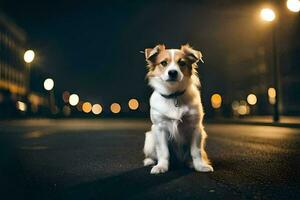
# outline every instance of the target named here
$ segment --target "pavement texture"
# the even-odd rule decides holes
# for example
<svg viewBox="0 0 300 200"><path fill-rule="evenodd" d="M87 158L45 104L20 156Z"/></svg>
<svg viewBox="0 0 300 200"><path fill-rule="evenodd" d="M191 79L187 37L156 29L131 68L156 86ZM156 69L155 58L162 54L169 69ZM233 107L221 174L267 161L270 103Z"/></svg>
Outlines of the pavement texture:
<svg viewBox="0 0 300 200"><path fill-rule="evenodd" d="M299 199L300 191L300 129L294 128L251 125L219 124L207 124L206 128L208 133L207 150L215 171L211 173L198 173L181 166L172 165L170 171L164 174L156 175L150 175L150 167L143 167L142 163L143 157L142 151L144 139L144 132L150 128L150 122L141 120L25 120L0 122L0 199L160 199Z"/></svg>

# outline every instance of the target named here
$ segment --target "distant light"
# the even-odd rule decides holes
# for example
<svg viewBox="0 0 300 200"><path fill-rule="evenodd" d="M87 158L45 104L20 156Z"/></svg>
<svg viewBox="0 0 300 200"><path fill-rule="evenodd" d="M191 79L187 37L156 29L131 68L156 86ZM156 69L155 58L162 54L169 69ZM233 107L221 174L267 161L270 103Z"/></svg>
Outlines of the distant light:
<svg viewBox="0 0 300 200"><path fill-rule="evenodd" d="M268 96L269 98L268 99L270 104L274 105L276 102L276 89L271 87L271 88L268 89Z"/></svg>
<svg viewBox="0 0 300 200"><path fill-rule="evenodd" d="M66 103L68 103L70 95L71 94L67 91L64 91L62 95L63 101Z"/></svg>
<svg viewBox="0 0 300 200"><path fill-rule="evenodd" d="M80 100L76 107L78 111L80 111L81 113L82 109L83 102L81 101Z"/></svg>
<svg viewBox="0 0 300 200"><path fill-rule="evenodd" d="M92 106L90 102L85 102L84 104L83 102L82 108L83 112L88 113L92 110Z"/></svg>
<svg viewBox="0 0 300 200"><path fill-rule="evenodd" d="M49 78L47 78L44 82L44 89L49 91L53 89L54 85L54 83L53 79Z"/></svg>
<svg viewBox="0 0 300 200"><path fill-rule="evenodd" d="M216 109L220 108L222 103L222 99L221 95L216 93L217 94L213 94L211 98L211 103L212 107Z"/></svg>
<svg viewBox="0 0 300 200"><path fill-rule="evenodd" d="M63 113L65 116L69 116L71 113L71 108L69 106L65 105L63 108Z"/></svg>
<svg viewBox="0 0 300 200"><path fill-rule="evenodd" d="M300 10L300 1L298 0L287 0L286 5L287 3L287 7L290 11L295 12L299 12Z"/></svg>
<svg viewBox="0 0 300 200"><path fill-rule="evenodd" d="M72 94L71 96L70 94L69 100L69 104L73 106L76 106L79 102L79 96L76 94Z"/></svg>
<svg viewBox="0 0 300 200"><path fill-rule="evenodd" d="M113 103L113 105L112 103L110 107L111 111L111 112L115 113L115 114L120 112L121 111L121 107L120 104L116 103Z"/></svg>
<svg viewBox="0 0 300 200"><path fill-rule="evenodd" d="M238 110L239 105L240 105L238 101L233 101L232 104L232 109L236 111L237 110Z"/></svg>
<svg viewBox="0 0 300 200"><path fill-rule="evenodd" d="M139 106L139 104L138 100L133 98L134 99L130 99L128 103L129 108L132 110L137 110Z"/></svg>
<svg viewBox="0 0 300 200"><path fill-rule="evenodd" d="M256 95L252 94L249 94L247 97L247 102L251 105L255 105L257 103L257 99Z"/></svg>
<svg viewBox="0 0 300 200"><path fill-rule="evenodd" d="M94 104L92 107L92 112L96 115L100 114L102 111L102 106L99 104Z"/></svg>
<svg viewBox="0 0 300 200"><path fill-rule="evenodd" d="M263 20L266 21L270 22L274 20L276 16L274 11L272 9L268 8L265 8L261 10L260 15Z"/></svg>
<svg viewBox="0 0 300 200"><path fill-rule="evenodd" d="M275 88L272 88L272 87L268 89L268 96L271 98L275 98L276 96L276 92Z"/></svg>
<svg viewBox="0 0 300 200"><path fill-rule="evenodd" d="M34 60L35 54L33 50L27 50L24 54L24 60L26 63L30 63Z"/></svg>
<svg viewBox="0 0 300 200"><path fill-rule="evenodd" d="M27 109L27 105L25 103L21 101L17 101L17 108L21 111L25 112Z"/></svg>
<svg viewBox="0 0 300 200"><path fill-rule="evenodd" d="M245 115L249 113L249 107L246 105L240 105L237 111L239 113L237 114L244 115Z"/></svg>

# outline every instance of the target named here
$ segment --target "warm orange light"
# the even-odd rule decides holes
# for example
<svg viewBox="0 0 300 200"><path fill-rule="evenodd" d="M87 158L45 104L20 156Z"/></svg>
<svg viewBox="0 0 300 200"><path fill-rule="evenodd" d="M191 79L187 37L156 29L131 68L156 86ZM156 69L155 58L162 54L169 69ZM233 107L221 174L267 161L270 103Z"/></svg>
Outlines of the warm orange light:
<svg viewBox="0 0 300 200"><path fill-rule="evenodd" d="M100 114L102 111L102 106L99 104L94 104L92 107L92 112L96 115Z"/></svg>
<svg viewBox="0 0 300 200"><path fill-rule="evenodd" d="M116 103L113 103L113 105L112 103L110 107L111 111L111 112L115 113L119 113L121 111L121 107L120 104Z"/></svg>
<svg viewBox="0 0 300 200"><path fill-rule="evenodd" d="M269 88L268 91L268 96L271 98L275 98L276 96L276 92L275 88Z"/></svg>
<svg viewBox="0 0 300 200"><path fill-rule="evenodd" d="M276 17L275 13L272 9L268 8L265 8L261 10L260 15L263 20L266 21L270 22L274 20Z"/></svg>
<svg viewBox="0 0 300 200"><path fill-rule="evenodd" d="M222 99L221 95L216 93L217 94L213 94L211 98L211 103L212 107L216 109L220 108L222 103Z"/></svg>
<svg viewBox="0 0 300 200"><path fill-rule="evenodd" d="M133 98L134 99L130 99L128 103L129 108L132 110L137 110L139 106L139 104L138 100Z"/></svg>
<svg viewBox="0 0 300 200"><path fill-rule="evenodd" d="M92 109L92 107L91 103L87 102L85 102L84 104L83 102L82 109L85 113L89 113Z"/></svg>

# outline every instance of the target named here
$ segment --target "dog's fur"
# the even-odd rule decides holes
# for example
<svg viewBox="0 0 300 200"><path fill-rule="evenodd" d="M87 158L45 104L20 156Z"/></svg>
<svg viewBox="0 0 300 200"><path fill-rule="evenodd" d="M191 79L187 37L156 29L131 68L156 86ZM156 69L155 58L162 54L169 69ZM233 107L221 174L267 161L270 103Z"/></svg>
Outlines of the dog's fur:
<svg viewBox="0 0 300 200"><path fill-rule="evenodd" d="M148 72L147 77L149 81L149 85L154 89L150 99L150 110L151 120L153 124L150 131L145 134L144 155L145 153L144 166L154 165L151 170L151 174L165 173L169 168L170 152L174 152L176 158L194 168L196 171L207 172L213 171L204 148L207 135L204 129L202 122L204 114L199 91L200 83L196 70L198 61L203 59L200 51L195 50L188 45L181 46L181 49L166 49L164 45L158 45L153 48L147 48L144 52L148 68ZM177 71L177 78L171 77L170 70Z"/></svg>

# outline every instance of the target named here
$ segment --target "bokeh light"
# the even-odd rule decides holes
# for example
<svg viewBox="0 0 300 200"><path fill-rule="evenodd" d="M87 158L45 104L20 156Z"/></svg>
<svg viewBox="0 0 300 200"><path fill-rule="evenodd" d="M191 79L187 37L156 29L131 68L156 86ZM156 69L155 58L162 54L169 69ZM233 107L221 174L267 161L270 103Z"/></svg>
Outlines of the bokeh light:
<svg viewBox="0 0 300 200"><path fill-rule="evenodd" d="M256 95L252 94L249 94L247 97L247 102L251 105L255 105L257 103L257 99Z"/></svg>
<svg viewBox="0 0 300 200"><path fill-rule="evenodd" d="M250 109L246 101L242 100L239 102L239 106L237 110L237 111L239 115L246 115L250 113Z"/></svg>
<svg viewBox="0 0 300 200"><path fill-rule="evenodd" d="M216 93L217 94L213 94L211 98L211 103L212 107L216 109L220 108L222 103L222 99L221 95Z"/></svg>
<svg viewBox="0 0 300 200"><path fill-rule="evenodd" d="M83 102L82 108L83 112L88 113L92 110L92 106L90 102L85 102L84 104Z"/></svg>
<svg viewBox="0 0 300 200"><path fill-rule="evenodd" d="M27 106L24 102L20 101L17 101L17 106L18 110L25 112L27 110Z"/></svg>
<svg viewBox="0 0 300 200"><path fill-rule="evenodd" d="M53 79L49 78L47 78L44 82L44 89L48 91L52 90L54 86L54 82Z"/></svg>
<svg viewBox="0 0 300 200"><path fill-rule="evenodd" d="M71 113L71 108L69 106L65 105L63 108L63 113L65 116L69 116Z"/></svg>
<svg viewBox="0 0 300 200"><path fill-rule="evenodd" d="M69 100L69 104L73 106L76 106L79 102L79 96L76 94L72 94L71 96L70 94Z"/></svg>
<svg viewBox="0 0 300 200"><path fill-rule="evenodd" d="M64 91L62 95L63 101L66 103L68 103L70 95L71 94L67 91Z"/></svg>
<svg viewBox="0 0 300 200"><path fill-rule="evenodd" d="M35 54L33 50L27 50L24 54L24 60L26 63L30 63L34 60Z"/></svg>
<svg viewBox="0 0 300 200"><path fill-rule="evenodd" d="M92 112L96 115L100 114L102 111L102 106L99 104L94 104L92 107Z"/></svg>
<svg viewBox="0 0 300 200"><path fill-rule="evenodd" d="M300 1L298 0L287 0L286 5L287 3L287 7L290 11L295 12L299 12L300 10Z"/></svg>
<svg viewBox="0 0 300 200"><path fill-rule="evenodd" d="M120 104L116 103L112 103L110 107L111 112L117 114L115 113L119 113L121 111L121 107Z"/></svg>
<svg viewBox="0 0 300 200"><path fill-rule="evenodd" d="M76 106L77 110L81 112L82 111L82 107L83 103L84 102L80 101L79 102Z"/></svg>
<svg viewBox="0 0 300 200"><path fill-rule="evenodd" d="M268 96L271 98L275 98L276 96L276 92L275 88L272 88L272 87L268 89Z"/></svg>
<svg viewBox="0 0 300 200"><path fill-rule="evenodd" d="M260 15L263 20L266 21L270 22L274 20L276 16L274 11L272 9L268 8L265 8L261 10Z"/></svg>
<svg viewBox="0 0 300 200"><path fill-rule="evenodd" d="M239 106L239 102L237 101L233 101L232 104L232 109L236 111L237 110Z"/></svg>
<svg viewBox="0 0 300 200"><path fill-rule="evenodd" d="M139 106L139 104L138 100L133 98L134 99L130 99L128 103L129 108L132 110L137 110Z"/></svg>

